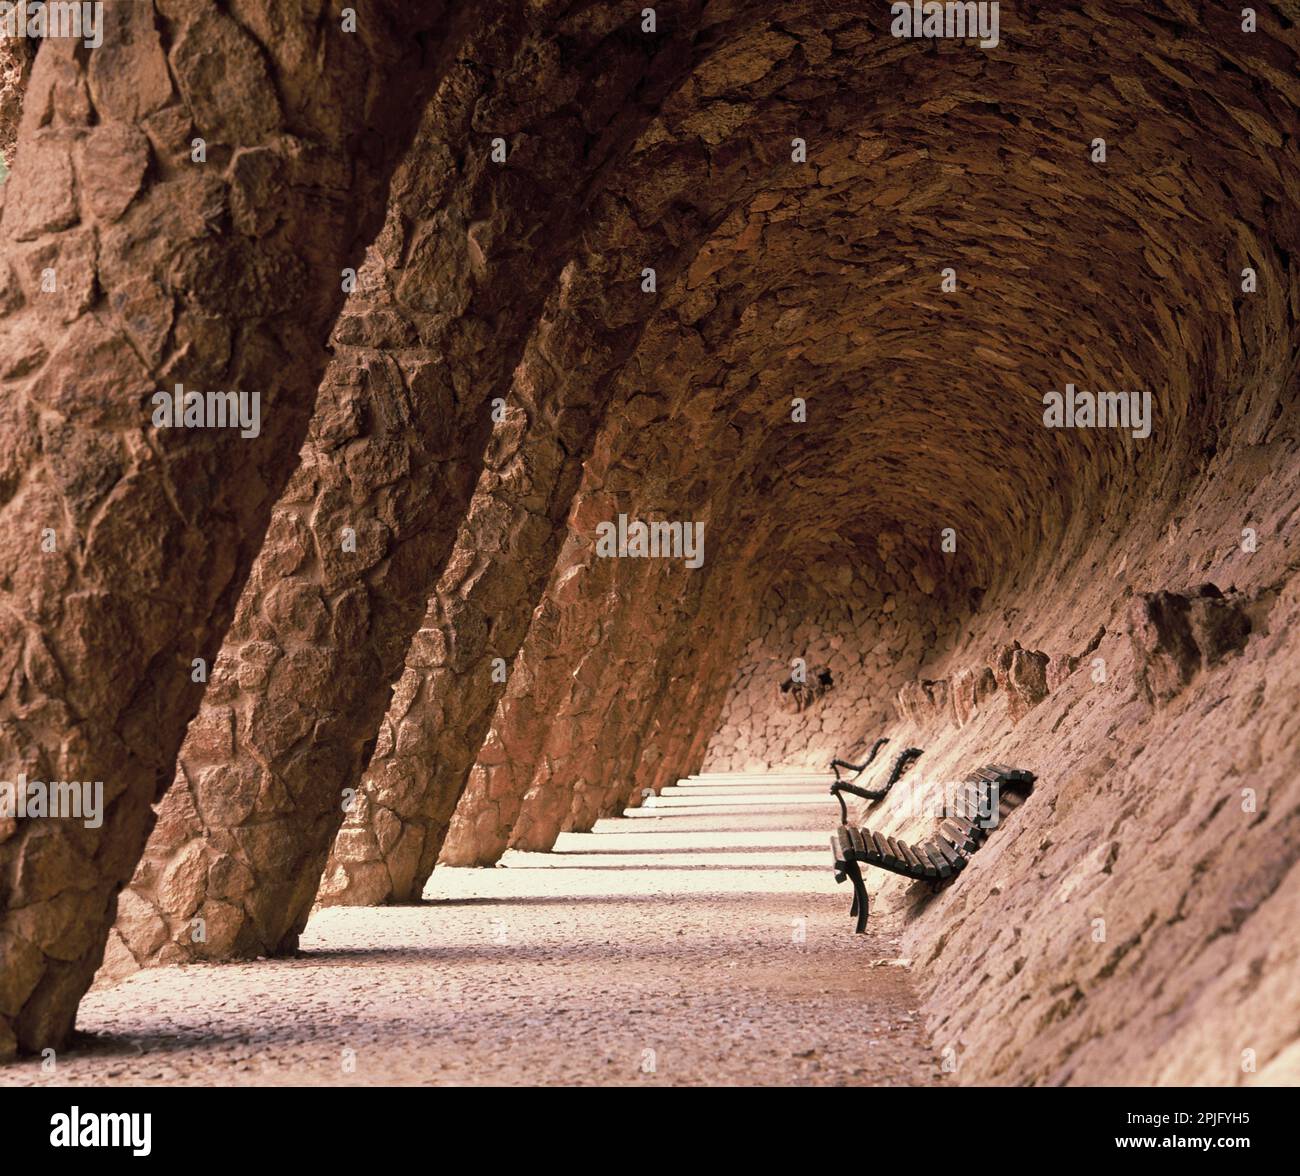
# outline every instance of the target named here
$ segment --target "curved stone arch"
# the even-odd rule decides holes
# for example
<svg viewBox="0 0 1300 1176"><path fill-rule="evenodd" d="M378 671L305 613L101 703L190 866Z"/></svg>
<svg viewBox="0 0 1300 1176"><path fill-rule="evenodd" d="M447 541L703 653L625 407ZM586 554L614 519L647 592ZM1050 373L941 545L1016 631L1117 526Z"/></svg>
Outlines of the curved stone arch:
<svg viewBox="0 0 1300 1176"><path fill-rule="evenodd" d="M718 72L722 67L719 63L725 63L726 59L726 54L719 53L715 55L705 67L706 71L711 69L715 72L710 83L716 87ZM844 185L850 177L848 172L843 174L834 176L831 181L832 186L836 184ZM842 167L842 162L832 159L827 165L830 169L834 169L839 163ZM925 187L924 181L921 185L923 190ZM921 178L925 180L924 173ZM741 122L740 126L745 125ZM304 890L306 884L303 884Z"/></svg>
<svg viewBox="0 0 1300 1176"><path fill-rule="evenodd" d="M1109 494L1121 512L1128 511L1123 498L1145 482L1156 481L1178 462L1180 454L1193 451L1203 436L1208 401L1191 390L1204 384L1222 364L1224 350L1231 351L1229 320L1206 317L1203 346L1186 350L1195 368L1178 369L1178 352L1166 353L1135 345L1152 338L1148 326L1154 315L1141 313L1153 304L1149 295L1141 303L1127 293L1132 285L1119 281L1117 271L1111 285L1126 293L1106 306L1104 318L1114 329L1119 345L1101 337L1093 341L1091 362L1113 374L1121 386L1149 386L1163 377L1169 381L1170 393L1163 408L1175 422L1138 462L1134 453L1104 454L1091 437L1081 440L1081 448L1091 451L1083 462L1054 460L1045 433L1033 438L1025 428L1009 446L997 428L980 427L994 444L989 462L990 476L1006 464L999 454L1016 453L1018 481L1026 470L1036 478L1041 493L1077 468L1082 470L1071 493L1079 497ZM1092 536L1065 512L1049 523L1057 528L1057 536L1038 527L1035 519L1023 509L1028 496L1019 485L990 511L987 504L968 500L964 532L981 557L971 575L982 593L1016 576L1023 582L1068 565ZM508 726L519 721L507 715L504 706L494 725L496 740L490 739L474 786L462 802L446 861L462 864L490 862L499 853L513 823L501 813L520 803L518 787L525 787L524 809L556 799L546 796L547 780L567 773L556 768L549 753L540 750L534 759L516 763L516 784L505 792L493 778L501 769L502 743L509 744ZM1148 276L1168 281L1166 296L1171 303L1192 296L1185 277L1214 263L1219 248L1213 240L1196 255L1199 243L1183 244L1174 225L1160 225L1161 235L1131 236L1122 244L1128 261L1147 268ZM1081 184L1096 203L1078 223L1086 229L1091 219L1099 225L1097 236L1113 238L1119 230L1142 222L1139 194L1149 196L1152 190L1139 178L1108 204L1103 191L1089 179ZM1024 307L1045 302L1041 281L1019 279L1014 273L1001 291L993 286L991 294ZM1044 334L1068 337L1066 322L1076 319L1101 287L1089 267L1090 286L1076 299L1077 311L1058 295L1051 306L1059 316L1059 329ZM1175 175L1187 187L1205 184L1207 172L1190 160L1165 167L1163 178ZM1150 260L1153 250L1183 254L1185 260L1198 259L1182 271L1169 271ZM592 726L599 726L599 719L591 719L584 733L569 732L551 736L555 745L586 748ZM931 481L933 507L943 501L951 510L952 498L940 499L940 487L946 490L957 471L937 469ZM1027 268L1032 268L1035 250L1046 264L1054 249L1045 238L1042 242L1018 242L1027 252ZM528 848L546 848L559 825L552 817L545 831L522 838ZM1019 379L1016 385L1026 403L1045 385L1041 375L1037 380ZM575 809L567 814L568 827L583 827L592 817ZM827 478L848 478L852 471L832 458ZM1022 341L1014 340L995 359L1001 363L1014 356ZM1231 274L1224 273L1219 289L1219 309L1231 284ZM920 482L914 474L906 480L915 508ZM965 461L971 447L957 446L952 459ZM1156 321L1169 322L1168 310L1156 303ZM1069 149L1063 134L1056 131L1052 137L1061 151ZM571 718L562 709L553 731ZM1256 385L1256 397L1267 387L1267 376ZM996 522L1002 534L990 531L982 524ZM487 818L486 808L497 807L497 819ZM821 452L834 452L832 437ZM1258 362L1267 362L1267 353L1256 353ZM988 255L977 243L974 256ZM577 773L568 771L568 785L572 785ZM1143 367L1131 366L1132 358L1145 362ZM1032 165L1033 159L1026 152L1023 164ZM913 444L917 438L903 436L904 443ZM1028 178L1028 169L1022 165L1021 178ZM1276 190L1276 180L1265 183L1268 188ZM960 341L960 334L951 331L951 340ZM528 772L530 762L541 776ZM918 207L914 202L908 212L914 214ZM970 344L982 343L976 334ZM897 430L896 418L891 421L891 429ZM924 93L918 103L924 111ZM1109 351L1105 364L1097 363ZM1026 358L1037 358L1026 349ZM888 451L880 459L888 463ZM1166 125L1160 134L1170 134ZM1269 403L1267 392L1261 404ZM915 546L916 535L908 537Z"/></svg>
<svg viewBox="0 0 1300 1176"><path fill-rule="evenodd" d="M838 542L876 556L885 574L936 599L933 614L966 606L1012 617L1018 599L1052 591L1032 625L1096 623L1068 609L1090 576L1123 582L1169 570L1152 552L1178 534L1189 546L1188 571L1240 576L1261 616L1291 570L1286 543L1248 567L1225 538L1219 479L1280 528L1290 516L1253 486L1294 451L1297 318L1294 124L1298 102L1295 25L1262 12L1260 33L1243 39L1232 12L1102 2L1082 13L1027 1L1003 30L1029 51L1017 62L895 42L849 14L791 3L768 24L703 30L699 68L664 100L676 123L710 144L710 167L763 170L779 158L742 141L770 125L730 100L735 73L801 95L836 133L813 143L814 169L787 186L836 194L803 225L778 199L750 249L790 258L811 240L840 272L752 267L709 254L733 209L708 182L688 212L673 197L687 168L669 140L647 141L665 182L626 205L691 258L689 321L712 350L743 327L751 357L708 406L736 426L710 435L693 460L732 465L703 495L732 537L700 603L630 569L591 580L633 597L598 614L615 649L586 659L579 691L548 671L551 656L590 645L591 599L556 639L559 592L544 595L477 770L516 743L545 803L529 842L619 805L644 748L655 753L640 781L698 759L706 733L657 712L693 697L709 724L727 689L722 639L691 650L687 625L714 609L752 607L758 587L743 581L757 535L787 564ZM197 691L172 692L192 653L214 654L299 441L338 294L295 269L297 248L325 268L351 259L376 224L394 147L349 191L350 137L376 102L402 123L383 38L357 52L359 91L318 93L308 67L323 29L282 31L251 1L234 17L160 0L148 11L175 25L167 96L125 85L103 61L158 57L151 24L88 62L43 52L32 85L39 102L6 205L3 283L9 386L0 413L18 445L0 456L5 528L2 747L8 770L105 771L115 791L102 837L35 822L0 825L6 971L0 997L0 1050L61 1039L99 949L95 922L131 866ZM200 376L265 379L283 408L252 458L232 444L145 439L113 414L183 368ZM1139 451L1092 434L1048 434L1033 426L1038 393L1076 374L1163 391L1161 432ZM337 614L361 635L352 666L371 684L394 678L429 586L408 590L402 624L373 628L340 574ZM363 719L339 738L325 726L289 735L267 722L256 735L302 753L300 782L346 744L321 777L356 773L385 698L369 690ZM640 603L668 618L659 664L631 656L640 704L622 717L600 764L572 746L609 715ZM1181 950L1190 927L1213 924L1205 894L1238 881L1213 850L1154 933ZM1165 696L1153 603L1140 595L1132 628L1134 713ZM1261 889L1294 844L1293 814L1280 804L1243 834ZM183 164L190 114L217 125L241 115L234 148L212 135L222 179L195 183ZM193 85L193 59L215 42L237 81L268 101L227 109ZM813 382L829 406L792 445L769 413ZM85 548L31 567L31 516L43 513L64 536L84 531ZM956 521L961 553L940 596L928 591L936 526ZM367 373L384 400L407 394L407 378L387 334ZM332 831L298 813L262 847L270 860ZM590 335L580 320L561 324L550 343L563 368L583 361ZM584 241L573 306L591 306L608 274ZM935 289L938 250L955 252L963 299L948 305ZM928 945L937 959L980 944L976 918ZM554 697L564 728L542 740L520 712ZM580 41L614 10L547 11ZM307 465L280 524L290 540L319 466ZM492 254L486 229L464 224L466 273ZM999 672L1036 659L1067 677L1073 660L1010 648ZM109 377L114 395L50 377L71 366ZM237 857L227 846L202 882L226 894ZM453 400L475 359L478 336L444 376ZM290 907L304 908L316 880L295 861ZM35 312L41 270L75 275ZM1112 164L1101 172L1084 150L1094 133L1112 139ZM1070 1009L1039 1022L1042 1037L1080 1032ZM60 322L55 355L46 356L35 320ZM601 326L639 333L642 320L617 309ZM353 438L325 413L312 440ZM428 290L435 312L460 316L462 301ZM1247 260L1262 281L1246 298L1235 283ZM905 724L946 718L919 705L901 708ZM611 468L633 470L648 452L629 445ZM287 697L304 662L288 662L278 687ZM193 893L186 861L174 879L183 904ZM1133 909L1146 901L1133 874L1122 895ZM958 445L926 445L944 419ZM1251 762L1261 784L1278 785L1276 766ZM1167 816L1196 791L1155 799ZM478 457L472 454L458 496L468 500ZM268 923L257 932L283 945L293 934ZM325 245L303 227L322 208ZM239 788L216 784L218 802L240 804ZM1153 971L1146 944L1124 967ZM324 141L312 160L298 153L303 137ZM606 348L611 378L630 353ZM681 485L664 501L684 507L693 493ZM172 73L189 106L171 101ZM273 61L274 94L258 68ZM582 211L617 220L595 200ZM1006 339L1011 314L1028 329ZM248 657L250 689L264 667ZM1118 603L1101 608L1113 632Z"/></svg>

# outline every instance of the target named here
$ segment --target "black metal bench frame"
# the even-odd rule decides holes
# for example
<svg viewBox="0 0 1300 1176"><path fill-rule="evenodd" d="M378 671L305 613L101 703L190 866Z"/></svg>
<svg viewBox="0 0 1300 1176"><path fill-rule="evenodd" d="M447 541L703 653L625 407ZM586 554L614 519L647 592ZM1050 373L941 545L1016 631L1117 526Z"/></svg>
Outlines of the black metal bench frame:
<svg viewBox="0 0 1300 1176"><path fill-rule="evenodd" d="M830 767L836 778L837 783L841 781L840 768L846 768L852 770L856 775L860 775L874 760L881 747L890 740L886 737L882 737L873 744L867 757L862 764L855 764L837 757L830 762Z"/></svg>
<svg viewBox="0 0 1300 1176"><path fill-rule="evenodd" d="M921 749L913 747L904 750L896 757L883 787L876 789L867 789L837 777L836 782L830 786L830 792L840 805L842 824L847 824L848 820L847 806L842 793L847 792L855 796L871 801L877 801L883 799L910 765L923 754Z"/></svg>
<svg viewBox="0 0 1300 1176"><path fill-rule="evenodd" d="M1029 790L1035 779L1033 773L995 764L980 768L967 779L954 804L954 814L942 818L935 833L926 841L915 846L866 829L841 824L831 838L836 883L850 881L855 892L849 914L857 918L855 932L865 933L869 911L868 898L860 866L871 865L908 878L940 884L959 873L995 827L999 792Z"/></svg>

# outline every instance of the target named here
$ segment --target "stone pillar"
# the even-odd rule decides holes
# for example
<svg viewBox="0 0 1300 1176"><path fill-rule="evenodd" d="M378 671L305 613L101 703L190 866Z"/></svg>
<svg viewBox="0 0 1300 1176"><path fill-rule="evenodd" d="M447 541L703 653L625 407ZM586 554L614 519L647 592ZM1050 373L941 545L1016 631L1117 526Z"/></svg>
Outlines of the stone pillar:
<svg viewBox="0 0 1300 1176"><path fill-rule="evenodd" d="M734 547L723 538L725 552L715 552L713 564L686 574L669 563L633 579L632 585L620 588L618 618L602 648L602 672L592 696L556 717L542 762L548 771L536 778L523 804L508 844L520 850L549 851L561 831L588 831L601 816L615 815L670 781L660 779L658 758L648 740L654 730L694 731L700 716L683 709L714 687L725 687L739 638L749 627L756 543L737 542ZM659 745L660 754L673 743L670 736Z"/></svg>
<svg viewBox="0 0 1300 1176"><path fill-rule="evenodd" d="M464 775L469 771L551 565L564 530L550 515L567 508L581 453L568 460L557 436L541 422L525 436L525 421L538 407L513 408L494 434L492 453L452 554L412 646L356 800L334 843L320 891L320 902L360 905L417 900L434 863Z"/></svg>
<svg viewBox="0 0 1300 1176"><path fill-rule="evenodd" d="M25 93L35 52L35 43L24 37L9 38L0 36L0 180L13 168L23 97Z"/></svg>
<svg viewBox="0 0 1300 1176"><path fill-rule="evenodd" d="M241 3L236 17L214 2L105 4L103 42L95 49L56 39L42 44L27 88L15 171L5 184L0 257L0 430L0 780L84 781L103 794L96 816L0 819L0 1054L62 1045L102 954L119 890L131 876L202 686L191 677L194 659L213 660L307 426L325 358L323 347L342 300L341 271L358 260L381 221L389 178L437 72L440 3L374 3L354 34L330 19L294 21L272 3ZM239 391L249 414L257 396L256 427L169 428L156 414L155 393L180 385L191 392Z"/></svg>
<svg viewBox="0 0 1300 1176"><path fill-rule="evenodd" d="M531 420L533 444L505 478L493 475L467 523L470 545L453 556L431 624L456 630L455 668L489 670L498 639L511 657L542 586L602 389L626 348L573 372L568 353L591 329L585 309L599 290L617 318L627 318L607 268L619 251L604 241L588 287L567 275L542 327L533 328L584 223L573 215L574 199L628 143L649 113L628 102L635 89L667 89L686 61L598 26L566 44L564 62L537 15L489 25L462 46L457 65L431 102L414 150L396 178L388 225L363 275L366 295L345 314L300 475L280 503L201 713L193 725L119 934L130 961L242 957L292 950L309 915L330 848L377 740L386 709L413 707L431 629L415 641L406 676L402 668L471 498L498 396ZM479 693L458 680L446 750L450 756L471 727ZM591 88L601 92L606 127L593 124ZM492 155L495 132L513 141L502 160ZM532 329L532 355L510 381ZM394 852L406 864L414 841L408 839ZM619 68L610 70L611 38L620 50Z"/></svg>
<svg viewBox="0 0 1300 1176"><path fill-rule="evenodd" d="M641 343L643 328L664 302L688 301L701 246L738 199L751 194L758 178L748 154L724 154L714 161L677 127L679 167L665 173L660 149L668 129L657 121L638 142L621 174L594 204L581 252L566 269L519 366L511 401L524 408L525 431L521 441L511 421L499 428L499 444L512 451L510 463L484 474L449 568L435 593L380 734L377 752L324 874L323 901L361 903L416 900L439 856L448 826L482 746L484 767L495 758L490 730L494 708L507 708L522 725L510 760L531 763L544 733L553 700L547 676L533 677L527 657L510 671L513 691L492 668L515 657L554 564L565 571L550 577L553 585L571 581L577 570L554 555L565 537L561 525L586 455L599 434L616 378ZM644 387L639 398L624 391L614 436L626 421L634 432L653 421L663 430L662 403ZM492 787L511 811L523 792L504 782L504 766ZM645 291L642 264L655 264L657 291ZM474 818L499 830L514 820L502 814ZM451 860L474 852L452 846ZM701 354L702 342L692 338L689 353ZM666 427L680 441L680 424Z"/></svg>

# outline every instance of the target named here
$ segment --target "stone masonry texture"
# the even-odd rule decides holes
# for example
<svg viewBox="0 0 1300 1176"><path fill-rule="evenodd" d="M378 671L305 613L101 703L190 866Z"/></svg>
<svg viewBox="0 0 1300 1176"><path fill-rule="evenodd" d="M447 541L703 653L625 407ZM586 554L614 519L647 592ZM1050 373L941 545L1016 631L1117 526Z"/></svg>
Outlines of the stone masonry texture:
<svg viewBox="0 0 1300 1176"><path fill-rule="evenodd" d="M349 18L337 0L109 0L102 44L0 42L0 789L102 786L102 821L0 810L0 1060L67 1048L81 1008L106 1048L139 1030L178 1081L215 1081L257 1029L260 976L286 978L264 1023L268 1050L305 1081L328 1081L322 1014L333 952L362 956L392 1054L374 1082L491 1074L505 1081L598 1081L555 1001L600 1042L625 1043L613 1015L649 1007L651 980L689 1009L665 1081L733 1081L742 1055L758 1080L993 1085L1240 1085L1300 1083L1300 71L1300 5L1105 0L1002 3L999 42L896 34L888 6L841 1L369 0ZM832 756L855 761L882 740L865 782L880 782L905 747L921 753L884 801L850 805L855 822L915 842L972 768L995 761L1032 771L1036 783L954 880L938 888L869 869L874 963L822 940L778 957L794 925L850 937L824 845L839 816L826 793ZM770 1011L702 1013L671 975L693 976L713 1003L726 947L699 928L720 909L735 917L745 992L868 1039L858 1011L874 1006L869 1065L836 1048L792 1049ZM257 393L257 428L157 423L153 402L175 389ZM184 1008L228 983L231 1021L196 1024ZM538 1038L509 1053L521 1000ZM784 1050L774 1062L740 1022Z"/></svg>

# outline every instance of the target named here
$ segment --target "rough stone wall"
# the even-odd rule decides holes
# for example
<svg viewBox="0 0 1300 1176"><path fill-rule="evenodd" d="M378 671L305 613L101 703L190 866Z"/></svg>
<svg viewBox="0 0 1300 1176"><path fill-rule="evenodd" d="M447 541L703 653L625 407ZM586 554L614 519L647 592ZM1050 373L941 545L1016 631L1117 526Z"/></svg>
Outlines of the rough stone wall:
<svg viewBox="0 0 1300 1176"><path fill-rule="evenodd" d="M718 727L709 744L704 766L708 771L744 771L791 767L823 769L835 755L851 758L850 749L874 742L893 715L893 694L916 673L922 654L932 655L939 646L942 620L933 600L919 595L910 583L900 593L885 564L875 553L840 552L807 561L805 569L769 588L755 632L745 647ZM810 681L823 666L833 678L829 689L801 710L793 710L790 695L781 693L781 684L789 680L795 658L803 660L802 672ZM936 581L922 572L921 579L933 590Z"/></svg>
<svg viewBox="0 0 1300 1176"><path fill-rule="evenodd" d="M1272 215L1279 187L1295 181L1297 162L1273 154L1263 134L1236 144L1238 169L1263 160L1254 191L1233 210L1234 230L1267 277L1256 299L1233 299L1237 274L1205 278L1187 325L1199 344L1180 358L1187 380L1159 384L1165 401L1148 447L1065 432L1062 448L1095 447L1109 475L1092 489L1058 494L1061 540L1028 548L1009 582L987 596L954 651L929 661L897 698L896 741L926 747L926 758L870 823L910 840L932 827L936 803L972 766L996 760L1037 772L1035 790L959 879L936 896L888 878L878 888L880 910L908 913L908 938L938 1048L950 1051L959 1082L1189 1084L1293 1083L1300 1079L1294 926L1300 914L1300 787L1295 664L1299 554L1293 524L1300 496L1296 347L1300 287L1291 258L1299 227L1293 217ZM1189 243L1185 268L1206 265Z"/></svg>
<svg viewBox="0 0 1300 1176"><path fill-rule="evenodd" d="M0 36L0 182L13 166L23 99L35 54L36 44L27 38L11 38Z"/></svg>
<svg viewBox="0 0 1300 1176"><path fill-rule="evenodd" d="M1300 1001L1292 981L1299 962L1292 928L1300 916L1300 730L1295 713L1300 554L1290 523L1300 491L1300 453L1294 421L1284 433L1233 450L1206 470L1198 495L1135 526L1122 543L1098 541L1079 570L1036 582L1037 608L1012 592L999 609L976 616L963 649L926 667L927 689L902 691L891 736L927 747L925 758L871 822L894 836L918 837L931 826L943 793L974 765L997 760L1037 772L1036 787L959 879L936 897L891 881L879 887L878 911L908 913L908 943L928 995L925 1010L939 1050L950 1050L963 1082L1189 1084L1293 1083L1300 1079ZM988 684L974 708L957 702L958 680ZM1262 461L1271 475L1253 487L1242 472ZM1242 549L1245 526L1261 537L1254 553Z"/></svg>

